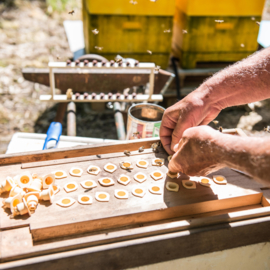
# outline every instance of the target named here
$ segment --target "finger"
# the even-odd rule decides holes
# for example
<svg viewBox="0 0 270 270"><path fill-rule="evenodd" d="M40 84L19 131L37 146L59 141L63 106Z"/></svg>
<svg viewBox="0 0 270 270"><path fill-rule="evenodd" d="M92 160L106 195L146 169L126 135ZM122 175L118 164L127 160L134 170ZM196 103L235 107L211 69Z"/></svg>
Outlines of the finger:
<svg viewBox="0 0 270 270"><path fill-rule="evenodd" d="M163 147L168 154L170 155L174 154L174 151L171 150L171 136L167 137L163 136L164 137L160 137L162 145L163 145Z"/></svg>
<svg viewBox="0 0 270 270"><path fill-rule="evenodd" d="M170 171L173 172L182 172L182 168L180 162L181 162L181 158L180 160L179 158L181 151L181 149L184 143L182 139L181 139L178 145L178 150L172 157L168 165Z"/></svg>
<svg viewBox="0 0 270 270"><path fill-rule="evenodd" d="M172 154L173 152L170 147L171 145L171 135L173 131L172 130L168 128L163 125L162 127L161 125L159 136L160 134L160 139L162 144L164 148L168 154Z"/></svg>
<svg viewBox="0 0 270 270"><path fill-rule="evenodd" d="M170 116L169 118L168 114L164 114L163 117L159 133L162 144L167 153L170 154L174 153L170 146L171 146L172 134L174 129L176 125L176 121L174 121Z"/></svg>
<svg viewBox="0 0 270 270"><path fill-rule="evenodd" d="M179 143L181 138L182 138L183 132L187 129L194 126L193 120L191 116L190 115L186 117L184 116L186 115L180 115L178 121L172 134L171 150L173 150L174 152L175 146L175 145Z"/></svg>

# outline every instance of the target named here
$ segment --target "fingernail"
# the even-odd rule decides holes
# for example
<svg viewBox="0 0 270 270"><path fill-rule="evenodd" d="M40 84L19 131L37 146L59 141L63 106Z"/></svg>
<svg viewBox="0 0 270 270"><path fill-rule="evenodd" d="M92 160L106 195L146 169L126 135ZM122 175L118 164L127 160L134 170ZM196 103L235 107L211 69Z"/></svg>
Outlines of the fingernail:
<svg viewBox="0 0 270 270"><path fill-rule="evenodd" d="M178 144L175 144L173 148L174 152L177 152L179 146L179 142Z"/></svg>
<svg viewBox="0 0 270 270"><path fill-rule="evenodd" d="M174 149L177 144L173 144L173 142L170 147L171 150L174 151Z"/></svg>

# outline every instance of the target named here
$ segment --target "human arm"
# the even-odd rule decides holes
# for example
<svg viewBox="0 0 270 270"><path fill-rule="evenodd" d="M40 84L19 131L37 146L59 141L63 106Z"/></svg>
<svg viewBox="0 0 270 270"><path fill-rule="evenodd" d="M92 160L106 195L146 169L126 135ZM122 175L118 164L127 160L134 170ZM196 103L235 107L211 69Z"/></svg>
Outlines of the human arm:
<svg viewBox="0 0 270 270"><path fill-rule="evenodd" d="M226 134L221 133L207 126L200 126L187 129L184 132L177 151L173 156L169 164L169 170L172 172L182 172L191 176L204 176L225 166L243 171L252 176L256 180L267 186L270 186L270 137L243 137Z"/></svg>
<svg viewBox="0 0 270 270"><path fill-rule="evenodd" d="M160 130L160 135L161 141L166 151L171 154L174 152L174 148L179 142L184 131L188 128L200 125L205 125L215 119L221 110L227 107L249 103L265 99L270 97L270 47L256 53L246 59L231 66L219 72L205 82L198 88L182 100L167 109L164 113Z"/></svg>

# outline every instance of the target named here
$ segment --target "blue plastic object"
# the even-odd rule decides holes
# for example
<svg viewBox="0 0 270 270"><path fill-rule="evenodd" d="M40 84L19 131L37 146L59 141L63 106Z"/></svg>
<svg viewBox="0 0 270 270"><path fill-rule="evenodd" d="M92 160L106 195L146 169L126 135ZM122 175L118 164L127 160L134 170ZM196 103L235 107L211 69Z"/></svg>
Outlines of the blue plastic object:
<svg viewBox="0 0 270 270"><path fill-rule="evenodd" d="M43 150L49 149L56 148L59 141L60 137L62 133L62 124L58 122L52 122L47 132L47 136L44 143L43 148Z"/></svg>

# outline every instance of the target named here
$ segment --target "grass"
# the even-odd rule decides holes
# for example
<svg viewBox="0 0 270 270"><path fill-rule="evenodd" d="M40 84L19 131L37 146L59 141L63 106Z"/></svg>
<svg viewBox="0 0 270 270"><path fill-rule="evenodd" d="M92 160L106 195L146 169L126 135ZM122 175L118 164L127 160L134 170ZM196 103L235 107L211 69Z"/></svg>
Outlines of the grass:
<svg viewBox="0 0 270 270"><path fill-rule="evenodd" d="M56 11L60 13L62 12L71 11L72 9L76 9L80 8L80 1L72 0L46 0L46 5L47 3L48 8L52 9L52 11Z"/></svg>
<svg viewBox="0 0 270 270"><path fill-rule="evenodd" d="M67 6L67 5L70 0L46 0L47 5L51 7L53 10L54 11L62 12L62 11L66 10Z"/></svg>
<svg viewBox="0 0 270 270"><path fill-rule="evenodd" d="M0 59L0 67L6 67L7 66L7 62L3 60Z"/></svg>

